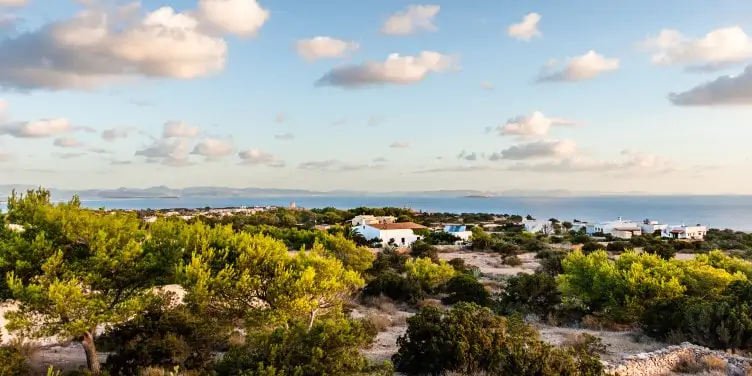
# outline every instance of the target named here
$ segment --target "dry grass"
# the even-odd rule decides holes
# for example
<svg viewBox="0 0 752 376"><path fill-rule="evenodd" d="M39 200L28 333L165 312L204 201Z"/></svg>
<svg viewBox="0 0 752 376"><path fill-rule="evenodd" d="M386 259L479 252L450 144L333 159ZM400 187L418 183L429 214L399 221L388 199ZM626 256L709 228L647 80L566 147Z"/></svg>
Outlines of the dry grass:
<svg viewBox="0 0 752 376"><path fill-rule="evenodd" d="M368 321L376 328L378 332L384 332L392 326L392 322L389 316L384 314L375 314L368 317L365 319Z"/></svg>
<svg viewBox="0 0 752 376"><path fill-rule="evenodd" d="M582 323L584 327L591 330L602 331L629 331L634 329L634 327L627 325L614 323L609 320L601 318L591 315L587 315L582 318Z"/></svg>
<svg viewBox="0 0 752 376"><path fill-rule="evenodd" d="M683 353L680 357L678 361L672 369L673 372L689 374L697 374L705 371L706 370L705 366L696 359L692 354L688 353Z"/></svg>
<svg viewBox="0 0 752 376"><path fill-rule="evenodd" d="M705 366L707 370L714 371L723 371L725 372L727 368L727 364L726 360L722 359L722 358L715 355L706 355L700 358L700 362Z"/></svg>
<svg viewBox="0 0 752 376"><path fill-rule="evenodd" d="M518 267L522 265L523 265L523 261L517 256L510 256L505 258L502 262L505 265L514 267Z"/></svg>
<svg viewBox="0 0 752 376"><path fill-rule="evenodd" d="M230 335L228 341L229 346L232 347L237 347L241 346L245 344L246 338L245 334L239 331L235 330Z"/></svg>
<svg viewBox="0 0 752 376"><path fill-rule="evenodd" d="M603 343L602 339L587 333L568 333L565 337L562 343L563 346L570 347L576 350L591 353L593 352L601 354L608 354L608 346Z"/></svg>
<svg viewBox="0 0 752 376"><path fill-rule="evenodd" d="M674 366L672 370L678 373L693 374L697 374L709 372L720 373L725 373L727 368L727 361L715 355L704 355L698 359L693 355L689 353L684 353L680 358L678 363Z"/></svg>
<svg viewBox="0 0 752 376"><path fill-rule="evenodd" d="M40 349L39 345L35 342L30 341L26 341L21 338L12 338L9 343L9 345L19 351L22 355L28 359L37 354Z"/></svg>
<svg viewBox="0 0 752 376"><path fill-rule="evenodd" d="M424 299L418 302L417 302L416 306L419 310L425 307L433 307L443 309L445 308L439 299Z"/></svg>
<svg viewBox="0 0 752 376"><path fill-rule="evenodd" d="M385 296L382 295L377 297L369 297L364 300L364 304L365 306L378 309L380 311L389 315L393 315L397 313L397 308L393 300Z"/></svg>

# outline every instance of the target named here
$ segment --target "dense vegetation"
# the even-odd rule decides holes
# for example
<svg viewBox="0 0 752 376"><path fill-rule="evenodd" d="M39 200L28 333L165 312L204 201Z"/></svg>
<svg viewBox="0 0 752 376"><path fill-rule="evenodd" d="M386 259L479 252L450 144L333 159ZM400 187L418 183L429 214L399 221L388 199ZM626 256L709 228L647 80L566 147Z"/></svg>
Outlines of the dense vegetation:
<svg viewBox="0 0 752 376"><path fill-rule="evenodd" d="M663 240L647 235L620 242L568 231L571 223L553 221L553 235L527 234L519 224L522 217L505 215L466 215L415 213L406 209L300 210L275 209L250 215L184 220L167 217L151 223L141 220L152 212L133 213L83 209L77 199L53 205L47 191L37 190L10 197L0 221L0 299L16 299L20 308L6 315L10 332L27 340L52 336L81 343L91 375L140 375L150 369L179 370L187 375L238 376L297 376L386 375L395 372L438 375L447 372L528 375L600 375L604 370L590 346L552 348L521 317L534 315L553 323L635 328L664 341L688 340L711 348L752 350L752 263L694 243ZM514 276L503 281L501 292L493 295L480 279L481 273L461 259L440 261L438 244L452 244L456 239L446 234L429 232L406 253L387 246L375 253L368 247L376 244L349 229L345 222L358 214L390 215L419 223L492 223L498 227L492 233L474 225L471 249L498 253L506 264L522 263L516 256L526 252L536 253L542 267L535 274ZM352 305L385 299L414 311L391 363L375 364L361 355L381 329L373 318L353 319ZM27 355L18 344L0 348L0 375L28 375ZM717 231L708 241L746 250L747 236ZM701 253L693 262L672 259L675 252L689 249ZM560 243L583 244L582 250L570 251ZM314 224L332 224L326 230L314 228ZM105 362L99 362L102 350L110 354ZM621 254L615 260L606 252ZM101 336L97 328L108 325ZM647 252L632 252L639 246Z"/></svg>

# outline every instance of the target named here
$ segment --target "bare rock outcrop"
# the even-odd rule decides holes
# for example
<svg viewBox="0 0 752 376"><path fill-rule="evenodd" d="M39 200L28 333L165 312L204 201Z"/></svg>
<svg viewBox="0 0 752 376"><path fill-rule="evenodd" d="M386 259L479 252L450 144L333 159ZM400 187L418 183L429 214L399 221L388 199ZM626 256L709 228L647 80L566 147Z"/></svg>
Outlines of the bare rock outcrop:
<svg viewBox="0 0 752 376"><path fill-rule="evenodd" d="M620 376L655 376L670 375L682 362L693 361L700 363L709 356L715 359L721 359L726 362L723 370L715 370L713 374L733 376L745 376L752 375L752 359L729 354L688 343L684 343L680 345L667 347L653 352L630 355L612 363L605 363L606 372Z"/></svg>

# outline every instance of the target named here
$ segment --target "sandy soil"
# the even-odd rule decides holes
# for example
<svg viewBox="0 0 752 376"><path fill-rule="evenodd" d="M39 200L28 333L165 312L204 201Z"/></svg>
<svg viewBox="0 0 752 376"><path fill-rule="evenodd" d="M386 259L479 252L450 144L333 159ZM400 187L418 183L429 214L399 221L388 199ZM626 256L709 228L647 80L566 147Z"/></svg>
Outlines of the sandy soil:
<svg viewBox="0 0 752 376"><path fill-rule="evenodd" d="M495 253L469 252L447 252L438 254L440 259L448 261L455 258L459 258L464 260L466 264L478 267L484 277L492 278L512 275L516 275L520 273L525 273L532 274L540 265L536 259L534 253L525 253L518 256L524 263L518 267L511 267L502 263L502 257Z"/></svg>

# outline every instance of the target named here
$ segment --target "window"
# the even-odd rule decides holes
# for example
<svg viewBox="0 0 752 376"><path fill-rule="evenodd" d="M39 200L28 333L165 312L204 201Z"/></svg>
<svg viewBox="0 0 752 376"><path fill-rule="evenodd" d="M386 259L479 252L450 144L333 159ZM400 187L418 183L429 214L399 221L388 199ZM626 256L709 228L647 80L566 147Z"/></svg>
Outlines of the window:
<svg viewBox="0 0 752 376"><path fill-rule="evenodd" d="M402 244L405 244L405 238L404 237L402 238L401 239Z"/></svg>

